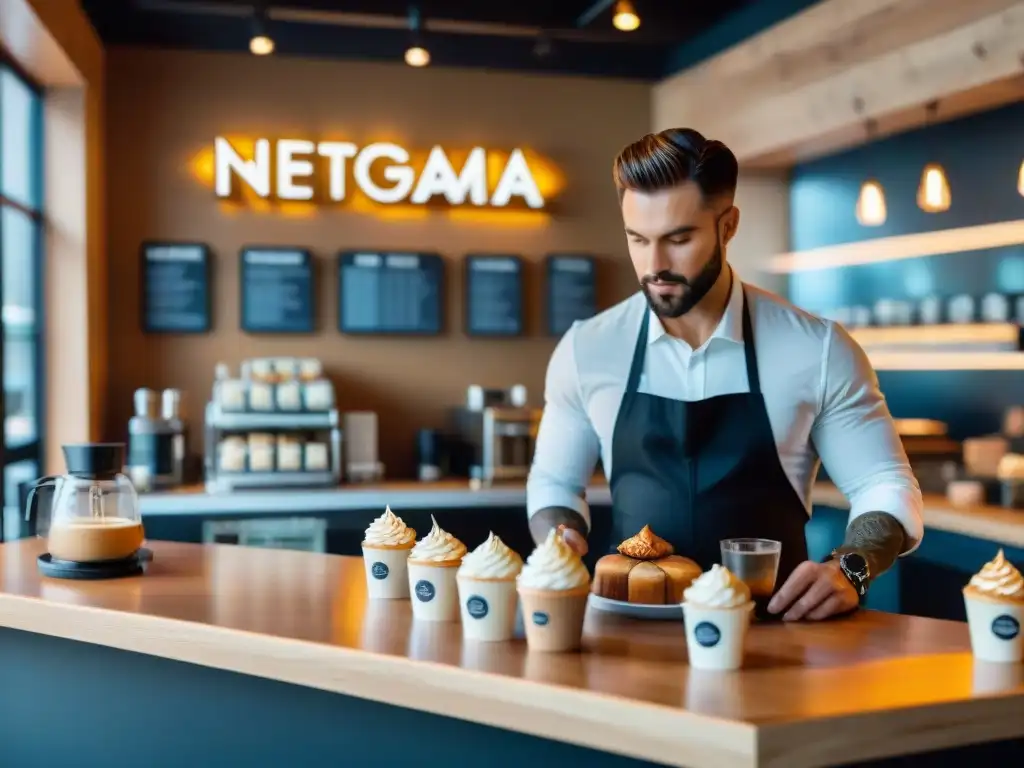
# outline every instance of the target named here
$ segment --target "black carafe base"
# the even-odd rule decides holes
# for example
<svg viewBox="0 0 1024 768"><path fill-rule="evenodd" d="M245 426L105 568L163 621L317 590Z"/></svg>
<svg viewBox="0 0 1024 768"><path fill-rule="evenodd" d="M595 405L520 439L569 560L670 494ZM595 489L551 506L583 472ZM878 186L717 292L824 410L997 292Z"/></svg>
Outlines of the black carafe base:
<svg viewBox="0 0 1024 768"><path fill-rule="evenodd" d="M37 565L41 574L47 577L78 580L96 580L122 578L144 574L146 564L152 560L152 552L145 548L141 548L129 558L84 563L55 559L47 552L37 557Z"/></svg>

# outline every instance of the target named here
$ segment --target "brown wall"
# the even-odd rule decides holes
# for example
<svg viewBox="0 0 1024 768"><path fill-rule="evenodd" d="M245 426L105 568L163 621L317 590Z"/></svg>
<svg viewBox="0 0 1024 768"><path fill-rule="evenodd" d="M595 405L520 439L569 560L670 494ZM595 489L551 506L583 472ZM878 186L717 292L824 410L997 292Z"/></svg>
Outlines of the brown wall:
<svg viewBox="0 0 1024 768"><path fill-rule="evenodd" d="M407 67L245 56L111 49L108 56L107 165L110 260L110 365L107 437L123 437L134 388L142 386L184 388L196 427L219 360L236 365L246 357L295 354L320 357L334 380L344 409L371 409L380 413L382 457L392 478L413 472L415 429L443 424L446 407L462 401L467 384L527 385L532 403L541 405L545 366L555 342L543 336L539 263L527 271L527 338L504 341L469 340L461 331L461 260L466 252L513 252L534 263L551 250L589 251L602 257L601 301L606 306L626 296L636 285L625 251L609 163L620 146L650 130L650 87L639 83L442 69L412 70ZM361 144L385 137L409 147L527 146L555 162L566 177L557 215L541 226L452 221L439 212L419 221L388 221L369 215L323 208L312 218L289 218L278 213L226 212L189 172L190 159L209 147L217 134L301 138L347 138ZM435 339L358 339L337 333L334 257L338 250L357 247L437 250L448 259L447 334ZM319 333L301 337L247 336L239 328L238 251L245 243L307 246L319 262ZM202 337L145 336L140 331L138 248L146 238L206 241L214 254L214 332Z"/></svg>

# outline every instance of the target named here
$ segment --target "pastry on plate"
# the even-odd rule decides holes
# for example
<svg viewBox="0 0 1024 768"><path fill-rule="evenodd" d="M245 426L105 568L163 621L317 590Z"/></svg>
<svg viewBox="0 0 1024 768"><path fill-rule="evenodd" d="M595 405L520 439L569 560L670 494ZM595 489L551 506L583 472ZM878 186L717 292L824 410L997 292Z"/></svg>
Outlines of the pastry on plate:
<svg viewBox="0 0 1024 768"><path fill-rule="evenodd" d="M639 604L677 604L683 601L683 591L702 573L700 568L693 560L673 554L673 546L655 534L646 525L638 534L622 542L617 549L619 554L609 554L598 561L595 568L592 593L605 598Z"/></svg>

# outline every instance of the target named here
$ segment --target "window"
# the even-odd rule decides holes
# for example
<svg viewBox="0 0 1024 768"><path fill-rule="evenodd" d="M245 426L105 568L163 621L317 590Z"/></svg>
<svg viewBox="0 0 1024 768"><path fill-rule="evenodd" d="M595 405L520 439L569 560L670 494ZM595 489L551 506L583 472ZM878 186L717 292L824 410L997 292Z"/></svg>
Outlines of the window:
<svg viewBox="0 0 1024 768"><path fill-rule="evenodd" d="M0 540L17 525L19 518L20 488L40 475L42 452L43 357L41 348L42 328L42 100L40 90L9 63L0 59L0 294L2 298L0 345L1 410L3 415L3 440L0 446L0 507L3 511Z"/></svg>

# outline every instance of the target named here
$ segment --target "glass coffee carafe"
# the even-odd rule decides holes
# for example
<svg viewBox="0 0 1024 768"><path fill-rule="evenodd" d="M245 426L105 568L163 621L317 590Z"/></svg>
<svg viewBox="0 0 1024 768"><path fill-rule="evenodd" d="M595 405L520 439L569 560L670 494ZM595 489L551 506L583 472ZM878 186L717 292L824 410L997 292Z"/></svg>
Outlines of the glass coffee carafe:
<svg viewBox="0 0 1024 768"><path fill-rule="evenodd" d="M39 536L47 538L50 557L56 560L85 563L122 560L133 556L141 546L144 536L137 494L130 480L121 472L125 457L125 445L112 443L96 443L62 446L68 473L63 476L45 477L38 480L28 494L26 520Z"/></svg>

